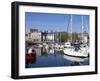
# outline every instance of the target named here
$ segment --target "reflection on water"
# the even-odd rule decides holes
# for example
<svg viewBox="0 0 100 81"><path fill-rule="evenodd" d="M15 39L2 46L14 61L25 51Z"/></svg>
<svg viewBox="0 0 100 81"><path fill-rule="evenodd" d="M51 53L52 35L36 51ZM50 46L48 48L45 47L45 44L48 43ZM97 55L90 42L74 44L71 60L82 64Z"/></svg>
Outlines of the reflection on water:
<svg viewBox="0 0 100 81"><path fill-rule="evenodd" d="M34 47L35 53L31 54L26 54L26 68L30 68L41 67L49 67L64 66L74 66L85 65L89 65L89 58L83 58L75 57L64 55L63 51L59 49L49 48L45 48L41 47L43 48L36 47L35 49Z"/></svg>

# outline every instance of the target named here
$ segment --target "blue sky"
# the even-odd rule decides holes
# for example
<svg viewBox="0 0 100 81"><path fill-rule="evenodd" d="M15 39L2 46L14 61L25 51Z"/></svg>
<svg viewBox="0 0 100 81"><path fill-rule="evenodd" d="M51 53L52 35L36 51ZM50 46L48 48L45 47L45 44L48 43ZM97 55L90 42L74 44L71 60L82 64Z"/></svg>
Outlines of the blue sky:
<svg viewBox="0 0 100 81"><path fill-rule="evenodd" d="M55 32L55 31L59 32L57 31L61 32L65 31L65 32L69 31L70 33L70 21L71 15L69 14L58 14L44 13L37 13L29 12L25 12L25 24L26 32L30 30L30 28L37 29L41 31L51 31ZM81 28L82 24L82 16L83 16L84 30L85 31L89 33L89 17L88 15L72 15L72 31L75 32L81 32L82 30L82 26Z"/></svg>

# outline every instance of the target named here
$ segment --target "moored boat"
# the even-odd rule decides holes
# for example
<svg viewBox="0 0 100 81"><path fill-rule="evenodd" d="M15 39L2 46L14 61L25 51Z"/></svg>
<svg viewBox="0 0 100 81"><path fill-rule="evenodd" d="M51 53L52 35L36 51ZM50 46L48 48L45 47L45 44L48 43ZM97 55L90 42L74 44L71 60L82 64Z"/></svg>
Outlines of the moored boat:
<svg viewBox="0 0 100 81"><path fill-rule="evenodd" d="M64 54L77 57L88 57L89 55L89 47L86 45L85 47L84 44L85 46L84 42L82 46L80 46L77 41L76 44L74 43L73 47L71 43L72 43L73 39L72 41L72 36L71 37L71 41L70 39L71 42L69 42L65 43L64 51L63 49ZM71 34L72 34L72 14L71 16L70 22L71 26ZM83 22L83 15L82 17L82 32L84 27ZM83 31L82 33L82 38L83 36ZM83 41L83 40L82 39L82 41Z"/></svg>

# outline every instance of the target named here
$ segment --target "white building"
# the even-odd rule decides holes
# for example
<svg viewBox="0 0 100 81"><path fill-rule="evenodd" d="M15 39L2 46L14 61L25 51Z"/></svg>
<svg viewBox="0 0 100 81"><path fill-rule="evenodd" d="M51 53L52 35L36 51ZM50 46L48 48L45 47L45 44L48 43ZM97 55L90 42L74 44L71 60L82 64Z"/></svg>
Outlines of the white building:
<svg viewBox="0 0 100 81"><path fill-rule="evenodd" d="M54 42L54 33L47 33L46 37L47 41Z"/></svg>
<svg viewBox="0 0 100 81"><path fill-rule="evenodd" d="M30 32L25 34L25 37L26 41L32 41L30 42L40 43L41 41L41 32L37 30L33 29L32 31L32 28Z"/></svg>
<svg viewBox="0 0 100 81"><path fill-rule="evenodd" d="M39 42L37 43L41 42L41 32L31 32L30 37L33 42Z"/></svg>

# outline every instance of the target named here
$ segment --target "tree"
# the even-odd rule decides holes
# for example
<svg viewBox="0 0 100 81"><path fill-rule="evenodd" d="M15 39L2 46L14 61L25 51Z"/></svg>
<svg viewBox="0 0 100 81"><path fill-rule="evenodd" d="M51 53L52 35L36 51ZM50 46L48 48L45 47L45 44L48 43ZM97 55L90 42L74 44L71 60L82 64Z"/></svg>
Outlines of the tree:
<svg viewBox="0 0 100 81"><path fill-rule="evenodd" d="M60 42L64 42L68 41L69 37L68 32L60 32L59 37Z"/></svg>
<svg viewBox="0 0 100 81"><path fill-rule="evenodd" d="M72 35L72 41L80 40L80 38L79 38L77 33L75 32L73 32Z"/></svg>

